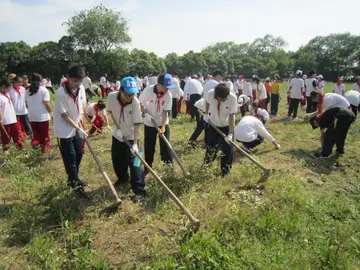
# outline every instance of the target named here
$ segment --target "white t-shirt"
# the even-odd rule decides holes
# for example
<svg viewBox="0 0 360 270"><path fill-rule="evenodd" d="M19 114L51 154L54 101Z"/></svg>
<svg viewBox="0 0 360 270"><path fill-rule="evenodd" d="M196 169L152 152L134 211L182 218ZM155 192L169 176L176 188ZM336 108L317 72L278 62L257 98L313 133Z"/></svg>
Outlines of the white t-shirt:
<svg viewBox="0 0 360 270"><path fill-rule="evenodd" d="M17 115L26 115L28 112L27 107L26 109L25 96L26 91L24 87L20 87L20 96L19 93L13 88L10 89L9 95L13 103L16 114Z"/></svg>
<svg viewBox="0 0 360 270"><path fill-rule="evenodd" d="M148 76L146 76L143 78L143 82L145 85L145 87L149 86L149 80Z"/></svg>
<svg viewBox="0 0 360 270"><path fill-rule="evenodd" d="M184 94L186 98L186 100L189 100L189 96L193 94L197 94L202 95L203 93L203 87L201 83L201 82L196 79L190 79L186 84L184 88Z"/></svg>
<svg viewBox="0 0 360 270"><path fill-rule="evenodd" d="M323 99L323 110L325 111L331 108L336 107L350 108L350 103L348 102L346 98L341 95L334 93L328 93L327 95L326 93Z"/></svg>
<svg viewBox="0 0 360 270"><path fill-rule="evenodd" d="M8 97L5 96L4 93L0 92L0 109L2 113L3 120L3 124L6 125L8 125L13 124L17 122L17 119L14 107L10 97L8 93Z"/></svg>
<svg viewBox="0 0 360 270"><path fill-rule="evenodd" d="M314 91L318 90L318 87L314 87L313 84L314 80L315 81L317 85L317 80L314 78L307 78L305 82L306 90L306 96L309 97L310 97L311 92Z"/></svg>
<svg viewBox="0 0 360 270"><path fill-rule="evenodd" d="M156 86L157 85L151 85L143 90L143 91L140 95L139 100L144 106L148 111L152 117L154 117L156 123L158 127L162 126L162 115L163 111L169 112L171 110L172 106L172 96L170 92L168 91L163 95L158 97L154 90ZM144 121L145 126L154 127L153 123L152 123L151 119L146 117ZM170 123L169 122L168 116L167 119L166 124Z"/></svg>
<svg viewBox="0 0 360 270"><path fill-rule="evenodd" d="M206 99L208 92L213 89L219 84L216 80L212 79L211 79L207 81L203 90L203 94L205 98Z"/></svg>
<svg viewBox="0 0 360 270"><path fill-rule="evenodd" d="M241 119L239 124L234 128L234 136L235 140L242 142L251 142L255 140L258 136L259 135L269 140L272 144L275 140L269 133L266 129L263 123L257 118L253 116L246 116Z"/></svg>
<svg viewBox="0 0 360 270"><path fill-rule="evenodd" d="M97 114L96 113L95 107L96 103L92 103L88 104L88 105L86 109L86 111L85 111L88 116L92 117ZM104 109L98 111L98 115L105 116L106 114L106 110Z"/></svg>
<svg viewBox="0 0 360 270"><path fill-rule="evenodd" d="M107 111L113 114L116 122L120 127L120 129L124 137L128 140L134 140L134 125L141 125L142 121L141 116L141 112L140 103L137 97L133 97L131 103L123 107L123 112L121 106L119 103L119 96L120 92L113 92L109 94L107 101ZM118 128L114 124L113 129L113 137L122 142L123 142L123 138L119 138L117 135Z"/></svg>
<svg viewBox="0 0 360 270"><path fill-rule="evenodd" d="M260 82L258 86L255 87L258 87L259 95L259 97L256 97L260 100L266 99L267 98L267 94L265 85L264 84Z"/></svg>
<svg viewBox="0 0 360 270"><path fill-rule="evenodd" d="M181 88L180 85L179 80L176 78L172 78L172 82L177 86L174 88L169 89L170 92L172 96L172 98L178 98L184 95L184 93Z"/></svg>
<svg viewBox="0 0 360 270"><path fill-rule="evenodd" d="M92 83L90 78L86 76L86 77L83 78L82 84L84 87L84 89L90 89L90 84Z"/></svg>
<svg viewBox="0 0 360 270"><path fill-rule="evenodd" d="M252 97L252 86L251 82L245 82L244 89L243 93L247 96Z"/></svg>
<svg viewBox="0 0 360 270"><path fill-rule="evenodd" d="M360 92L359 92L355 90L351 90L347 92L346 91L345 97L350 104L354 106L359 106L360 102Z"/></svg>
<svg viewBox="0 0 360 270"><path fill-rule="evenodd" d="M79 93L77 98L75 100L69 95L65 89L66 85L59 88L56 94L55 100L54 119L54 135L59 138L69 138L74 137L76 133L76 129L69 124L62 118L62 114L65 113L76 123L74 124L79 124L82 117L83 112L86 105L86 96L84 87L81 85L79 89Z"/></svg>
<svg viewBox="0 0 360 270"><path fill-rule="evenodd" d="M360 87L358 83L356 83L353 85L353 89L356 91L360 92Z"/></svg>
<svg viewBox="0 0 360 270"><path fill-rule="evenodd" d="M340 85L334 84L333 89L333 93L340 94L338 95L343 95L345 91L345 85L343 84Z"/></svg>
<svg viewBox="0 0 360 270"><path fill-rule="evenodd" d="M50 100L50 95L48 89L44 87L40 87L37 92L37 93L31 96L30 96L28 90L26 93L26 101L28 108L28 115L30 122L41 122L48 121L52 118L51 117L44 104L44 102L49 102Z"/></svg>
<svg viewBox="0 0 360 270"><path fill-rule="evenodd" d="M231 80L227 80L226 83L226 84L232 93L233 92L235 95L234 86L234 85L232 81Z"/></svg>
<svg viewBox="0 0 360 270"><path fill-rule="evenodd" d="M206 110L205 106L205 102L204 98L201 98L201 99L195 102L194 106L199 109L200 109L204 114Z"/></svg>
<svg viewBox="0 0 360 270"><path fill-rule="evenodd" d="M156 85L158 82L158 77L156 76L151 76L149 79L149 86L152 85Z"/></svg>
<svg viewBox="0 0 360 270"><path fill-rule="evenodd" d="M102 85L105 89L107 86L107 81L105 76L102 76L100 79L100 85Z"/></svg>
<svg viewBox="0 0 360 270"><path fill-rule="evenodd" d="M304 80L301 78L293 78L290 82L289 89L291 86L290 94L290 98L293 99L301 99L302 94L304 86Z"/></svg>
<svg viewBox="0 0 360 270"><path fill-rule="evenodd" d="M247 104L249 103L250 99L247 95L243 94L241 95L240 95L238 99L238 103L242 106L242 105Z"/></svg>
<svg viewBox="0 0 360 270"><path fill-rule="evenodd" d="M237 98L231 91L228 97L225 101L220 103L220 107L218 111L218 104L219 104L218 100L214 97L215 93L215 89L211 89L208 93L206 100L210 105L209 110L210 116L210 120L215 126L220 127L225 127L229 125L229 115L231 114L235 114L237 111L238 106L237 105Z"/></svg>
<svg viewBox="0 0 360 270"><path fill-rule="evenodd" d="M325 82L324 80L320 80L322 81L318 81L318 88L320 93L323 93L324 92Z"/></svg>

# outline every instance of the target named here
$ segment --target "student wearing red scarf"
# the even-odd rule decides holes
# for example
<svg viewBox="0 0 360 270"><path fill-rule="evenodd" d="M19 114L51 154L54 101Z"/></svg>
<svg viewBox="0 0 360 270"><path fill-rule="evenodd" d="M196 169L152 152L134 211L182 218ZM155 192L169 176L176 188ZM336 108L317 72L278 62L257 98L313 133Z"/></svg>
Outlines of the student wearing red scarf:
<svg viewBox="0 0 360 270"><path fill-rule="evenodd" d="M79 175L79 169L83 154L83 145L84 139L87 135L82 126L84 108L86 104L86 97L85 90L81 83L85 75L84 69L80 66L77 65L70 68L67 76L67 80L62 87L60 87L56 93L54 115L54 134L58 139L59 147L65 167L68 178L68 185L79 195L86 198L86 194L83 188L87 183L80 180Z"/></svg>
<svg viewBox="0 0 360 270"><path fill-rule="evenodd" d="M106 113L104 101L100 100L96 103L91 103L87 106L86 110L86 114L90 120L92 124L92 126L89 132L90 137L91 136L98 130L101 132L103 128L104 122L109 128L109 122Z"/></svg>
<svg viewBox="0 0 360 270"><path fill-rule="evenodd" d="M50 138L49 123L51 119L52 110L50 103L50 96L49 92L47 88L41 85L41 78L40 74L34 73L32 76L32 83L29 89L26 93L26 102L29 112L29 118L31 126L33 131L32 145L35 149L40 145L43 153L50 151Z"/></svg>
<svg viewBox="0 0 360 270"><path fill-rule="evenodd" d="M177 87L173 83L171 74L163 74L158 77L158 82L156 85L152 85L144 89L140 95L139 100L142 106L142 111L146 113L144 122L145 130L145 141L144 145L145 149L145 159L149 166L152 166L154 159L155 149L158 132L154 125L152 120L155 121L161 132L170 142L170 131L168 115L172 108L172 96L168 89ZM165 163L172 164L172 154L163 140L159 136L160 144L160 150L161 160ZM147 170L145 170L145 175L149 174Z"/></svg>
<svg viewBox="0 0 360 270"><path fill-rule="evenodd" d="M28 116L28 110L26 106L25 99L25 95L26 91L24 87L20 86L22 85L22 78L18 76L16 76L13 80L13 84L11 89L9 93L11 100L12 100L17 117L17 121L22 135L21 135L24 140L29 136L31 139L32 135L32 131L30 123Z"/></svg>
<svg viewBox="0 0 360 270"><path fill-rule="evenodd" d="M233 139L235 115L237 111L238 104L237 103L237 98L224 83L220 83L214 89L210 90L205 98L206 102L203 120L208 123L210 121L226 135L226 139L220 134L210 125L207 129L207 137L206 142L207 148L205 156L205 164L211 164L215 159L219 148L221 148L223 153L221 160L221 166L222 176L227 175L231 170L233 158L233 146L229 143Z"/></svg>
<svg viewBox="0 0 360 270"><path fill-rule="evenodd" d="M21 142L20 137L20 131L17 124L17 120L15 110L13 104L9 95L9 92L11 88L11 80L5 77L0 78L0 125L1 143L5 154L9 153L10 140L13 139L13 141L16 145L18 149L23 150L24 148Z"/></svg>
<svg viewBox="0 0 360 270"><path fill-rule="evenodd" d="M30 87L29 80L27 75L23 75L22 80L22 87L25 87L23 88L28 89Z"/></svg>
<svg viewBox="0 0 360 270"><path fill-rule="evenodd" d="M118 179L114 186L122 186L127 185L130 178L131 187L135 195L134 202L142 202L145 197L145 188L144 175L141 166L135 163L135 152L139 152L137 143L139 132L139 128L141 124L141 110L140 103L136 95L138 93L137 82L133 77L124 77L121 82L121 86L119 91L110 93L107 100L107 109L114 121L114 125L112 139L112 151L111 149L113 166ZM124 138L133 146L131 148L126 144ZM128 171L130 167L130 177Z"/></svg>

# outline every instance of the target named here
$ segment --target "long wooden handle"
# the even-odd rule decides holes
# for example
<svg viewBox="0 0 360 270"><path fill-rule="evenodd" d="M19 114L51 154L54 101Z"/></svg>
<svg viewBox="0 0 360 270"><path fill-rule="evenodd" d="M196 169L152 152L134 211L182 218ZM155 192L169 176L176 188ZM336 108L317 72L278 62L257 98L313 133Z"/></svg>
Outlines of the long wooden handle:
<svg viewBox="0 0 360 270"><path fill-rule="evenodd" d="M99 159L94 152L93 149L90 144L88 140L88 139L85 138L85 141L92 155L95 160L100 171L108 185L111 191L115 198L117 203L121 203L121 199L119 198L117 193L111 181L106 173L103 168L101 163Z"/></svg>
<svg viewBox="0 0 360 270"><path fill-rule="evenodd" d="M84 113L84 116L90 124L94 127L95 127L95 128L98 132L102 133L102 131L96 127L94 123L90 121L92 120Z"/></svg>
<svg viewBox="0 0 360 270"><path fill-rule="evenodd" d="M185 176L189 175L189 173L186 169L182 162L175 151L174 150L170 143L164 135L165 134L162 134L160 130L156 124L155 120L152 118L151 120L153 124L157 130L160 135L161 138L165 143L168 147L172 153L174 157L179 165Z"/></svg>
<svg viewBox="0 0 360 270"><path fill-rule="evenodd" d="M136 157L139 158L142 163L146 168L155 178L166 191L172 199L179 207L186 216L188 217L192 224L198 228L200 224L200 221L193 216L182 203L177 197L167 186L145 161L141 155L137 152L135 152ZM132 147L128 140L124 138L125 143L127 144L130 149Z"/></svg>
<svg viewBox="0 0 360 270"><path fill-rule="evenodd" d="M235 148L243 154L251 161L256 165L262 169L262 170L267 171L269 170L257 161L251 156L238 146L235 142L231 141L229 141ZM209 120L208 122L219 134L225 138L227 136L219 129ZM204 113L200 110L198 110L201 115L204 116Z"/></svg>

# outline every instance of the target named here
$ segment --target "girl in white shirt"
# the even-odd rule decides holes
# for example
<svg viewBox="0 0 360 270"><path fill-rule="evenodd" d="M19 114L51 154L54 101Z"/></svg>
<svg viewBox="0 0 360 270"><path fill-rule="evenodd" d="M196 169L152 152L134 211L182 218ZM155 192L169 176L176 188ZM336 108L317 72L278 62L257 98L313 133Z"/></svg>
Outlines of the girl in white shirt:
<svg viewBox="0 0 360 270"><path fill-rule="evenodd" d="M51 118L52 111L50 103L50 95L48 90L44 87L40 86L41 80L40 74L34 73L32 76L32 82L30 86L29 90L26 94L26 102L29 112L29 118L30 122L33 132L32 145L34 149L40 146L43 153L50 151L50 141L49 122Z"/></svg>
<svg viewBox="0 0 360 270"><path fill-rule="evenodd" d="M342 77L338 77L337 81L334 85L333 89L333 93L334 93L344 96L345 92L345 87L343 83L343 79Z"/></svg>

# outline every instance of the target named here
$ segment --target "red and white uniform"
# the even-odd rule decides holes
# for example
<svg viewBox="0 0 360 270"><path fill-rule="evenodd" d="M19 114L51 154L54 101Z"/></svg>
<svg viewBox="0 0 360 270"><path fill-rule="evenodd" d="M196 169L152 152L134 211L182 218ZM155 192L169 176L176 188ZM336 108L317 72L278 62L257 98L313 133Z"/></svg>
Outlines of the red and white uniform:
<svg viewBox="0 0 360 270"><path fill-rule="evenodd" d="M101 110L99 110L98 105L95 103L90 103L87 107L85 112L91 121L94 117L95 115L95 120L92 122L93 124L92 128L90 129L89 134L90 135L94 134L97 129L102 130L102 129L104 122L104 117L106 114L106 113L105 109Z"/></svg>
<svg viewBox="0 0 360 270"><path fill-rule="evenodd" d="M17 117L17 121L19 128L21 132L20 136L24 139L28 138L27 137L25 128L24 124L21 120L20 116L25 115L27 115L28 112L25 101L25 95L26 91L24 87L20 86L20 87L16 89L12 87L9 93L9 95L13 103L15 111Z"/></svg>

